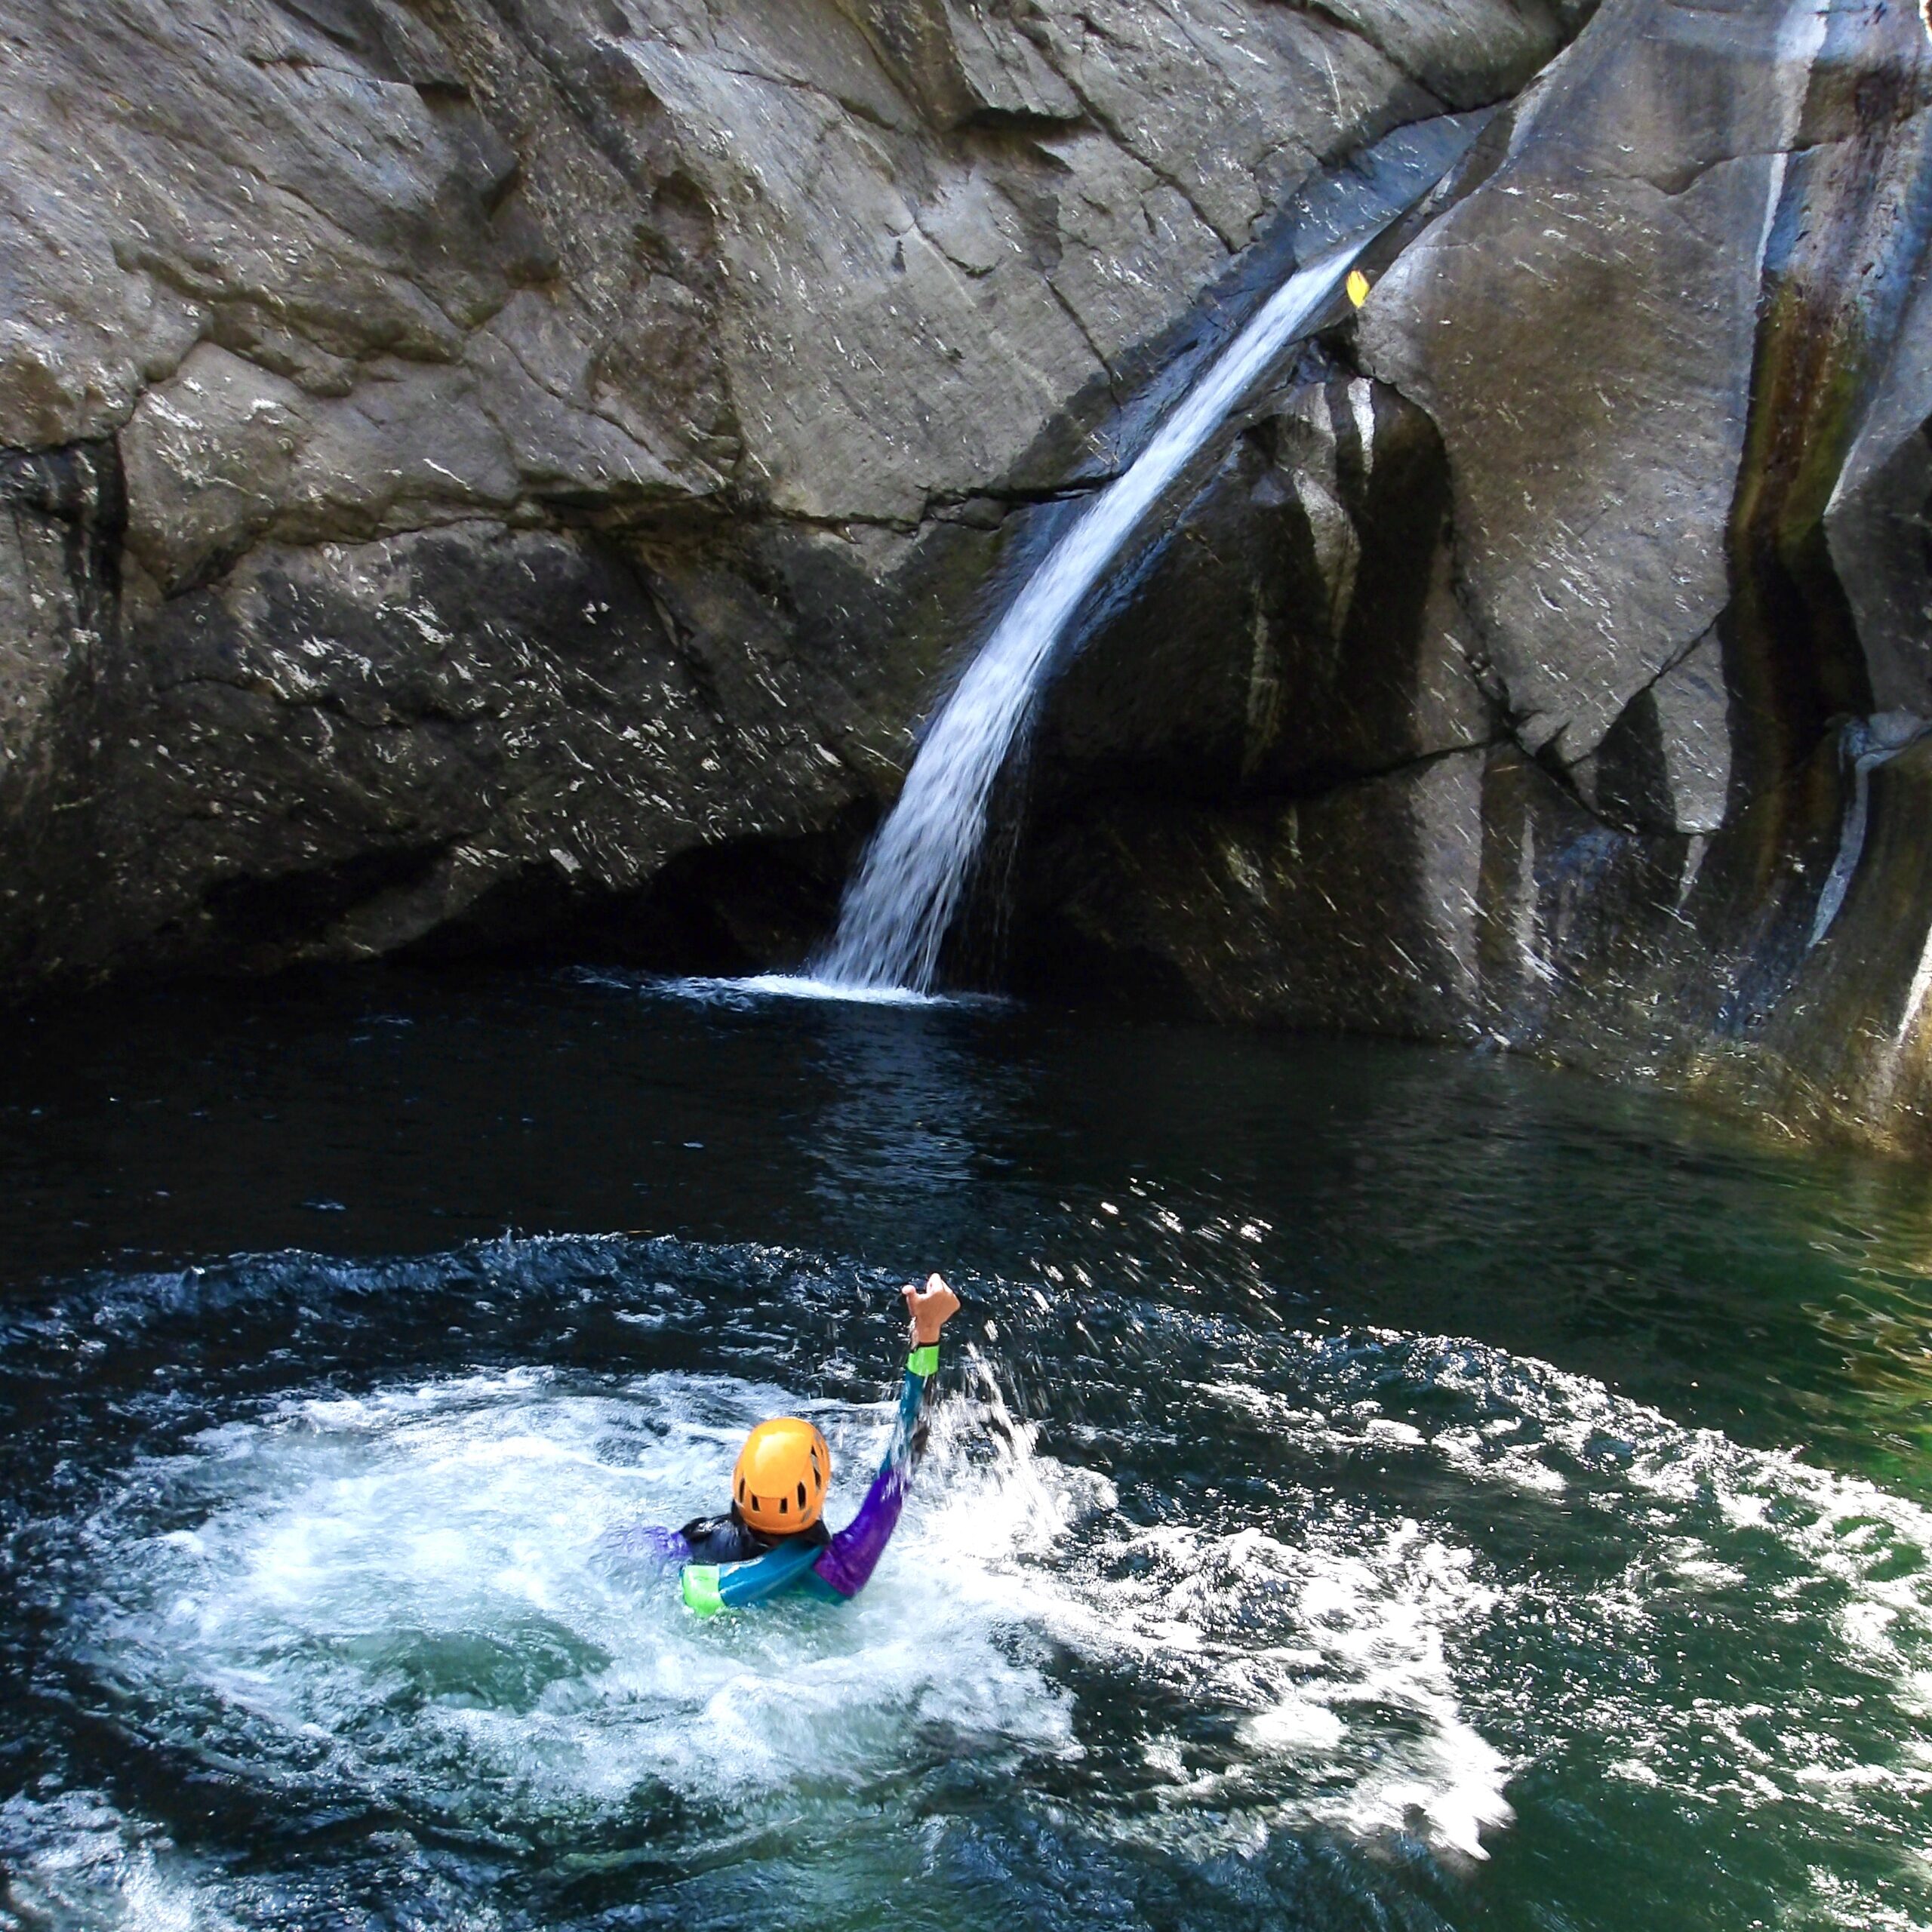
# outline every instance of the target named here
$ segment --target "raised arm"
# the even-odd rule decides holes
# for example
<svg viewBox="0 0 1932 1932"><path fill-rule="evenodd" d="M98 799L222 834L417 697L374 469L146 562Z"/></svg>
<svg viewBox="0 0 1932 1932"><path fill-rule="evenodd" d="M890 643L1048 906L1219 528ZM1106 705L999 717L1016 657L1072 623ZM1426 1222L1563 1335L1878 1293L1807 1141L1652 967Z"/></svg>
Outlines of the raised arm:
<svg viewBox="0 0 1932 1932"><path fill-rule="evenodd" d="M961 1304L943 1278L934 1273L921 1290L909 1286L904 1291L912 1325L912 1350L908 1357L894 1430L884 1458L853 1521L819 1552L814 1566L820 1579L840 1597L854 1597L869 1579L899 1521L913 1455L915 1432L928 1383L937 1370L940 1332Z"/></svg>

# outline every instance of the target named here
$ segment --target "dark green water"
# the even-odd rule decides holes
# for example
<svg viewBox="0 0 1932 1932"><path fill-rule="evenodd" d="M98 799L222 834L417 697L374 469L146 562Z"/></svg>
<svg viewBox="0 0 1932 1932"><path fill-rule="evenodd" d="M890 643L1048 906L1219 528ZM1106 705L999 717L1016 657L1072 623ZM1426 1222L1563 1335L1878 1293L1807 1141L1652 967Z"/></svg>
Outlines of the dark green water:
<svg viewBox="0 0 1932 1932"><path fill-rule="evenodd" d="M39 1019L0 1075L0 1398L7 1404L0 1820L7 1923L82 1926L1869 1927L1932 1922L1932 1516L1927 1513L1928 1194L1912 1171L1769 1146L1689 1109L1488 1058L1075 1020L1022 1010L709 1001L616 980L509 977L164 997ZM611 1531L714 1507L742 1429L774 1407L811 1405L841 1462L839 1516L875 1451L897 1357L896 1281L939 1266L966 1295L929 1457L901 1537L860 1603L699 1625L612 1551Z"/></svg>

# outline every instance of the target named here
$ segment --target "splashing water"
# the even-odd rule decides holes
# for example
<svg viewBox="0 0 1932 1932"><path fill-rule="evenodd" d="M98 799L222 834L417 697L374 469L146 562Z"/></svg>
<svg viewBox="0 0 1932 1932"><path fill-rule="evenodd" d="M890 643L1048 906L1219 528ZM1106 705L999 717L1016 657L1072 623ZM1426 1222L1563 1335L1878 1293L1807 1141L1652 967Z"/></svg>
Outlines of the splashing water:
<svg viewBox="0 0 1932 1932"><path fill-rule="evenodd" d="M913 1538L851 1611L813 1604L706 1626L684 1612L672 1582L626 1533L641 1523L682 1521L728 1495L731 1457L749 1427L798 1403L784 1389L728 1377L669 1373L614 1386L518 1370L440 1378L419 1386L284 1401L266 1420L204 1432L189 1457L149 1470L150 1481L190 1524L118 1544L94 1631L117 1684L184 1749L257 1761L280 1779L426 1807L454 1824L569 1843L587 1829L685 1804L752 1806L771 1793L852 1790L906 1746L908 1730L936 1725L1051 1755L1066 1745L1066 1701L1026 1660L1003 1654L985 1609L986 1577L1038 1534L1029 1515L1000 1503L997 1475L962 1460L949 1472L977 1533L908 1560ZM885 1417L823 1402L808 1406L835 1445L834 1521L855 1508ZM1044 1524L1071 1511L1077 1477L1026 1490Z"/></svg>
<svg viewBox="0 0 1932 1932"><path fill-rule="evenodd" d="M1443 1647L1454 1626L1493 1609L1497 1592L1472 1574L1473 1552L1411 1521L1349 1524L1287 1544L1255 1530L1143 1529L1119 1515L1112 1484L1044 1455L977 1361L968 1398L942 1410L906 1532L872 1587L851 1607L789 1604L780 1614L700 1624L626 1531L641 1521L683 1518L727 1492L732 1454L746 1429L796 1397L734 1377L672 1373L601 1389L532 1370L448 1377L418 1387L285 1401L265 1420L203 1432L189 1455L143 1470L138 1509L189 1519L171 1530L103 1520L88 1534L103 1561L87 1605L87 1649L157 1738L192 1757L248 1764L287 1788L332 1790L438 1816L443 1824L568 1844L599 1829L669 1830L688 1807L758 1817L769 1804L850 1799L897 1764L959 1749L1020 1764L1082 1759L1070 1696L1045 1668L1054 1644L1232 1727L1204 1756L1186 1721L1137 1739L1152 1810L1134 1835L1240 1844L1278 1807L1369 1832L1417 1819L1433 1843L1480 1860L1480 1830L1509 1823L1505 1760L1465 1721ZM885 1415L810 1404L835 1444L834 1521L853 1509ZM1218 1822L1183 1815L1211 1793Z"/></svg>
<svg viewBox="0 0 1932 1932"><path fill-rule="evenodd" d="M845 895L836 932L813 973L835 989L931 987L940 951L982 842L992 786L1029 711L1044 667L1069 621L1130 535L1225 417L1334 293L1371 238L1359 236L1296 272L1208 369L1128 469L1100 494L1032 576L968 669L921 745L902 794Z"/></svg>
<svg viewBox="0 0 1932 1932"><path fill-rule="evenodd" d="M434 1932L1029 1928L1634 1932L1901 1932L1932 1924L1930 1210L1912 1173L1749 1150L1700 1115L1495 1061L1043 1018L962 1006L676 996L617 977L388 993L378 1026L361 991L281 1024L156 1007L161 1060L74 1032L41 1040L53 1090L14 1141L0 1324L1 1927L34 1932L414 1927ZM842 1522L887 1429L905 1269L940 1256L966 1296L903 1529L863 1598L698 1624L620 1533L716 1506L743 1429L780 1407L812 1414L836 1447ZM501 1220L620 1226L641 1179L685 1239L575 1233L450 1242L453 1214L478 1201ZM160 1218L180 1214L201 1252L162 1256ZM100 1118L94 1158L72 1158L90 1107Z"/></svg>
<svg viewBox="0 0 1932 1932"><path fill-rule="evenodd" d="M1681 1426L1587 1379L1468 1340L1318 1322L1290 1333L1103 1294L1080 1304L1106 1346L1072 1376L1060 1315L1017 1284L980 1284L998 1314L1001 1366L962 1349L898 1540L863 1598L700 1623L624 1531L713 1503L745 1429L778 1407L804 1407L827 1430L839 1472L830 1515L850 1512L886 1426L889 1405L786 1386L761 1334L774 1282L795 1325L857 1278L801 1256L642 1242L507 1242L369 1271L305 1257L255 1257L198 1278L248 1326L276 1326L297 1302L308 1349L422 1298L426 1324L470 1311L462 1346L493 1352L529 1320L611 1318L676 1358L725 1351L743 1367L457 1367L348 1390L315 1383L251 1399L213 1376L214 1419L177 1432L162 1400L151 1451L100 1469L93 1500L54 1484L39 1507L68 1561L41 1609L72 1696L119 1739L120 1789L78 1783L0 1804L1 1910L36 1927L334 1925L377 1895L412 1924L497 1928L672 1923L700 1895L718 1923L860 1924L881 1887L939 1880L959 1927L992 1926L1073 1868L1101 1895L1092 1913L1064 1899L1038 1922L1084 1927L1123 1895L1201 1874L1197 1924L1366 1923L1389 1901L1453 1899L1527 1831L1533 1861L1582 1801L1595 1823L1565 1856L1613 1851L1636 1896L1709 1841L1770 1832L1818 1889L1797 1923L1846 1928L1932 1902L1921 1851L1932 1761L1916 1741L1932 1677L1932 1518L1873 1487ZM158 1282L75 1303L38 1331L55 1358L70 1320L118 1346L205 1317L169 1306ZM1060 1389L1035 1420L1008 1407L1006 1357L1040 1357ZM201 1788L252 1810L184 1846ZM1306 1848L1339 1890L1308 1916Z"/></svg>

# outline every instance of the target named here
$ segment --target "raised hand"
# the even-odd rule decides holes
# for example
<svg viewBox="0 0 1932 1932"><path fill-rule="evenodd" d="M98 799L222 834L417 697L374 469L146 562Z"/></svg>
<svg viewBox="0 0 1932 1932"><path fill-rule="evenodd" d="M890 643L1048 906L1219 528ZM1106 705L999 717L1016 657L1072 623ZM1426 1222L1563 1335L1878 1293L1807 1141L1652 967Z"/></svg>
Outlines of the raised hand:
<svg viewBox="0 0 1932 1932"><path fill-rule="evenodd" d="M937 1343L943 1326L960 1309L960 1300L940 1275L931 1273L923 1288L908 1284L903 1291L912 1324L914 1346L921 1347Z"/></svg>

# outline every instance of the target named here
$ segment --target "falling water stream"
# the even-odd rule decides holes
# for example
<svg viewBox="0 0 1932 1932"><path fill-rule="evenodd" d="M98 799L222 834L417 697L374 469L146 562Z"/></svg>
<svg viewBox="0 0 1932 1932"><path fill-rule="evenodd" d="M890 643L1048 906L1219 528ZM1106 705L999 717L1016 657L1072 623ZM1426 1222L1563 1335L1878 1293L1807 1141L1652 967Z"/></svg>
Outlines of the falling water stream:
<svg viewBox="0 0 1932 1932"><path fill-rule="evenodd" d="M1125 543L1223 421L1334 294L1371 236L1358 235L1297 270L1204 371L1127 470L1103 490L1055 545L1009 606L924 735L901 794L847 891L835 934L810 970L817 984L848 991L888 989L928 992L983 838L991 790L1066 629Z"/></svg>

